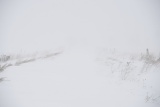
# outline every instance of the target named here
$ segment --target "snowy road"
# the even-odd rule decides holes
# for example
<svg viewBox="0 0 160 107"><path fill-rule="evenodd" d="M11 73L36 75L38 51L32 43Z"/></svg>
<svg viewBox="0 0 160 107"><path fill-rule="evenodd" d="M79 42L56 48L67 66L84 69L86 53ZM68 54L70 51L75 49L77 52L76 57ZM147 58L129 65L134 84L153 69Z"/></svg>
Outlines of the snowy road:
<svg viewBox="0 0 160 107"><path fill-rule="evenodd" d="M95 55L86 50L78 50L72 50L64 52L58 56L52 58L44 59L33 62L27 63L20 66L14 66L7 69L2 74L3 77L7 77L7 81L2 82L0 85L0 89L1 93L0 92L1 103L0 107L108 107L106 106L115 107L146 107L150 107L157 106L152 103L146 103L144 97L145 93L142 88L138 86L135 82L129 82L119 81L114 78L109 77L110 73L108 73L108 76L103 74L101 66L97 64L95 59Z"/></svg>
<svg viewBox="0 0 160 107"><path fill-rule="evenodd" d="M160 57L160 29L160 0L0 0L0 107L160 107L160 60L156 60ZM57 53L47 54L41 54L42 51L50 50L49 51L61 49L64 50L62 54Z"/></svg>

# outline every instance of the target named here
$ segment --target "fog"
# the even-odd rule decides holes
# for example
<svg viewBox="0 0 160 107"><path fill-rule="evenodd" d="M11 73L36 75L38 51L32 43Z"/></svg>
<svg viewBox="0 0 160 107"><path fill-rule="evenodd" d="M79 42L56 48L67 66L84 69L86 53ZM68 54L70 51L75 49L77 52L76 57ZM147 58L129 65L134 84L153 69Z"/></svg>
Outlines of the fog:
<svg viewBox="0 0 160 107"><path fill-rule="evenodd" d="M19 52L23 51L27 52L45 50L49 50L59 48L93 47L97 48L102 47L109 48L113 48L124 51L139 52L143 52L147 48L154 52L160 52L160 42L159 44L160 36L160 14L159 10L160 2L157 0L122 0L124 1L115 0L52 0L1 0L0 10L1 14L0 25L0 43L1 53L6 52Z"/></svg>
<svg viewBox="0 0 160 107"><path fill-rule="evenodd" d="M155 57L148 53L153 52L160 55L160 4L159 0L0 0L0 73L0 100L0 107L54 107L58 106L79 107L104 107L108 106L113 107L126 107L130 106L135 107L159 107L160 101L160 92L159 79L160 75L159 68L160 57ZM131 54L116 53L115 50L126 52L138 53L145 52L147 48L150 50L145 54L137 54L139 55ZM7 54L16 53L11 55L11 57Z"/></svg>

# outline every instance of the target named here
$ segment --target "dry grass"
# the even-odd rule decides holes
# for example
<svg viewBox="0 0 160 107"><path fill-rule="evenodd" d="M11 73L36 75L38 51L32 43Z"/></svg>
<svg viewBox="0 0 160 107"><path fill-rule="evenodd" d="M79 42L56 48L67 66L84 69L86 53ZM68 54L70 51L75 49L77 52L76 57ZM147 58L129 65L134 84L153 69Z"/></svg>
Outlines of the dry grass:
<svg viewBox="0 0 160 107"><path fill-rule="evenodd" d="M33 54L28 55L28 53L25 57L25 55L20 55L20 54L9 56L11 55L1 55L0 58L0 73L7 69L9 67L13 66L17 66L27 63L33 62L37 60L42 59L53 57L58 55L62 53L62 51L59 52L49 53L42 54L41 56L41 54L36 56L37 55ZM1 83L4 79L3 77L0 77L0 81Z"/></svg>
<svg viewBox="0 0 160 107"><path fill-rule="evenodd" d="M159 103L160 97L160 96L156 95L149 95L148 92L145 98L145 102L148 103Z"/></svg>
<svg viewBox="0 0 160 107"><path fill-rule="evenodd" d="M15 63L15 66L18 66L22 64L32 62L36 60L35 58L31 58L33 59L28 59L20 60Z"/></svg>
<svg viewBox="0 0 160 107"><path fill-rule="evenodd" d="M0 62L5 62L9 60L10 60L11 57L7 55L1 55L0 58Z"/></svg>
<svg viewBox="0 0 160 107"><path fill-rule="evenodd" d="M3 78L0 78L0 82L4 81L5 80L4 76Z"/></svg>
<svg viewBox="0 0 160 107"><path fill-rule="evenodd" d="M146 51L147 52L142 54L122 53L115 50L114 49L114 54L112 51L108 50L106 51L102 50L102 51L96 60L100 63L106 66L108 66L108 68L111 68L111 72L114 73L118 74L122 80L125 80L130 78L134 79L138 77L135 75L142 75L148 72L149 71L153 71L150 69L156 68L160 68L160 57L157 56L149 52L148 48Z"/></svg>

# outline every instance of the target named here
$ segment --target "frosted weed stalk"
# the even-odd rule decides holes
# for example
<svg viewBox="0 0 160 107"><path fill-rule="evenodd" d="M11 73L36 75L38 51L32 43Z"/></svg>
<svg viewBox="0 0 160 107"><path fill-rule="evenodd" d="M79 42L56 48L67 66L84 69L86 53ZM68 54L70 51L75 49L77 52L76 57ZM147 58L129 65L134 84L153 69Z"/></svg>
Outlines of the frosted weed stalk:
<svg viewBox="0 0 160 107"><path fill-rule="evenodd" d="M120 77L122 80L131 79L133 80L138 79L137 75L144 75L142 74L149 72L147 71L152 71L152 69L157 68L155 69L160 68L160 56L159 58L155 56L156 55L150 53L148 49L147 48L146 53L136 54L131 54L121 53L115 50L103 49L99 56L98 55L97 61L102 64L108 68L109 68L112 73L117 73L121 76Z"/></svg>
<svg viewBox="0 0 160 107"><path fill-rule="evenodd" d="M8 61L10 60L11 56L7 55L0 55L0 73L4 71L7 67L11 66L11 64L7 64ZM4 79L4 77L0 77L0 81L1 83Z"/></svg>
<svg viewBox="0 0 160 107"><path fill-rule="evenodd" d="M160 69L160 56L156 56L156 55L152 53L151 54L147 48L145 53L137 54L132 54L130 53L124 54L118 51L115 51L114 49L114 53L110 50L102 50L98 56L97 60L96 60L100 66L103 66L105 70L102 73L106 74L114 78L116 81L121 83L123 81L124 84L129 82L135 84L137 87L137 89L143 90L143 97L145 102L148 103L156 103L160 104L160 96L157 86L159 86L159 77L158 77ZM156 87L155 83L156 81L157 85ZM146 92L148 92L147 94L146 96Z"/></svg>
<svg viewBox="0 0 160 107"><path fill-rule="evenodd" d="M34 54L30 54L22 55L19 54L15 55L1 55L0 58L0 73L7 69L8 67L15 66L19 66L23 64L33 62L37 60L44 59L56 56L62 53L62 51L57 51L59 52L51 52L53 53L49 52L40 53L38 54L39 53ZM4 77L0 77L0 82L4 81L5 79Z"/></svg>

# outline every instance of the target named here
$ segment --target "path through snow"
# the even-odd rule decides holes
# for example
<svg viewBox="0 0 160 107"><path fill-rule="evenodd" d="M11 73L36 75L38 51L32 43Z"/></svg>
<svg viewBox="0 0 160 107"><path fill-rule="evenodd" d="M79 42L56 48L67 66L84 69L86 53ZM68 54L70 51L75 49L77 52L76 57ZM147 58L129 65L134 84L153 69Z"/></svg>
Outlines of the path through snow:
<svg viewBox="0 0 160 107"><path fill-rule="evenodd" d="M128 82L118 81L108 76L104 75L100 70L102 70L101 66L96 63L95 57L96 55L91 51L83 49L76 49L70 50L64 52L58 56L52 58L44 59L33 62L27 63L20 66L14 66L7 69L2 74L3 77L7 77L7 81L2 82L0 85L0 89L1 93L0 98L0 107L108 107L106 106L113 107L154 107L158 106L151 103L146 103L144 97L145 93L141 87L134 82Z"/></svg>

